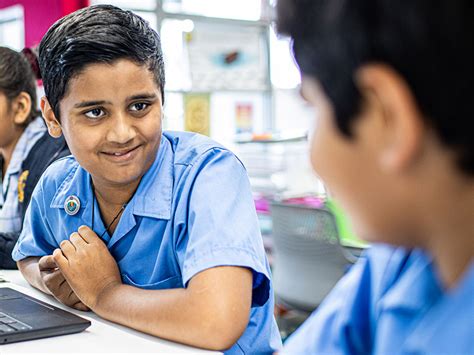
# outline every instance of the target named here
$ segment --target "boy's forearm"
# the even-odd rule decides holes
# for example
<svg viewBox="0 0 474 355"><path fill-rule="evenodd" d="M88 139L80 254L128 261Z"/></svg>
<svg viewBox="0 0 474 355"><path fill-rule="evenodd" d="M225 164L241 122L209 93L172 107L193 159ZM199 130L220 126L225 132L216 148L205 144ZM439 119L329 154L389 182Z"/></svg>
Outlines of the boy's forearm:
<svg viewBox="0 0 474 355"><path fill-rule="evenodd" d="M147 290L121 284L110 288L101 295L100 300L94 310L98 314L104 318L123 325L163 338L193 346L216 350L221 350L231 347L236 340L231 333L233 327L231 322L227 323L223 318L224 314L219 314L219 307L211 307L199 297L193 297L187 289Z"/></svg>
<svg viewBox="0 0 474 355"><path fill-rule="evenodd" d="M17 265L24 278L28 281L29 284L47 294L51 294L45 285L41 276L38 264L40 257L30 257L25 259L24 259L17 262Z"/></svg>

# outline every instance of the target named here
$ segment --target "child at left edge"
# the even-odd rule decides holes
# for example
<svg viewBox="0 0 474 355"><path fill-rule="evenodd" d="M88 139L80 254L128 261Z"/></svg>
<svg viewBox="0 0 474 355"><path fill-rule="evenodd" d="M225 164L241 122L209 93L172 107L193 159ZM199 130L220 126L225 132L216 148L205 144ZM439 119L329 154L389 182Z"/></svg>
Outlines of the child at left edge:
<svg viewBox="0 0 474 355"><path fill-rule="evenodd" d="M164 96L164 71L159 36L145 21L133 13L108 5L96 5L79 10L54 23L39 46L39 59L46 95L42 101L42 110L51 136L64 136L72 155L58 161L47 170L35 189L22 232L13 254L24 277L35 287L76 309L90 309L106 319L163 338L207 349L224 350L226 354L272 353L280 348L281 342L273 315L273 294L268 263L265 256L249 182L244 166L231 152L209 139L192 133L162 132L162 107Z"/></svg>

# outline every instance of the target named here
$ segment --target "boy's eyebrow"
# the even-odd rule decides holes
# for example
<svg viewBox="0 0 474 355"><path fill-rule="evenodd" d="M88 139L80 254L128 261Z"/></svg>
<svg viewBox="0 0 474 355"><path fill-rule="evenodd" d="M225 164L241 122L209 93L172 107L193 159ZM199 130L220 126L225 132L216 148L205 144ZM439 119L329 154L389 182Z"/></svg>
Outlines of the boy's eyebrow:
<svg viewBox="0 0 474 355"><path fill-rule="evenodd" d="M111 102L103 100L99 100L101 101L85 101L78 103L74 105L74 108L81 108L93 106L108 104L111 104Z"/></svg>
<svg viewBox="0 0 474 355"><path fill-rule="evenodd" d="M156 99L157 97L158 96L154 93L142 93L140 94L135 95L128 97L127 96L127 101L130 101L142 99Z"/></svg>
<svg viewBox="0 0 474 355"><path fill-rule="evenodd" d="M110 101L100 100L96 101L85 101L78 103L74 105L74 108L83 108L92 106L96 106L108 104L112 104ZM129 101L141 99L156 99L157 97L158 96L154 93L143 93L135 95L128 97L127 96L127 101Z"/></svg>

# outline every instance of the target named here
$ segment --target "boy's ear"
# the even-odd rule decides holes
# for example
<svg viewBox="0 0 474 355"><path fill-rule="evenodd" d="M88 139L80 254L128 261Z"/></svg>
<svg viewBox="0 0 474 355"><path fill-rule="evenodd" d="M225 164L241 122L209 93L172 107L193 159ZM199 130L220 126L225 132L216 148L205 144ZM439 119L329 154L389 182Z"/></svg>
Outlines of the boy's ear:
<svg viewBox="0 0 474 355"><path fill-rule="evenodd" d="M58 120L55 115L54 111L48 101L45 95L41 99L40 107L41 107L42 114L48 128L48 131L51 136L55 138L59 138L62 134L62 129L60 124Z"/></svg>
<svg viewBox="0 0 474 355"><path fill-rule="evenodd" d="M398 172L411 166L416 160L422 150L424 129L423 118L411 89L401 75L389 66L380 64L367 64L357 70L355 79L366 106L380 122L377 122L375 133L380 135L377 140L377 158L379 165L383 171L392 172Z"/></svg>
<svg viewBox="0 0 474 355"><path fill-rule="evenodd" d="M31 111L31 106L32 102L31 98L29 94L25 92L21 92L18 96L13 99L11 105L14 115L13 119L16 125L24 125L28 119L30 115Z"/></svg>

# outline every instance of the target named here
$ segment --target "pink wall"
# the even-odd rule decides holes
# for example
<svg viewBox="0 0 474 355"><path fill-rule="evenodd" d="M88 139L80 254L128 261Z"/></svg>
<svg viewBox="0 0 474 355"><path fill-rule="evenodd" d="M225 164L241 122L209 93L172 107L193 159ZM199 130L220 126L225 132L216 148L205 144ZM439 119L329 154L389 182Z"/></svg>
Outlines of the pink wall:
<svg viewBox="0 0 474 355"><path fill-rule="evenodd" d="M49 27L57 20L63 16L80 8L87 6L90 2L87 0L0 0L0 9L10 6L20 4L24 6L25 28L25 46L30 47L38 44L39 43Z"/></svg>

